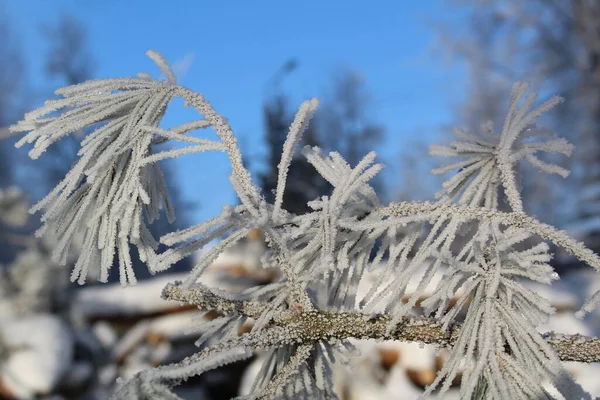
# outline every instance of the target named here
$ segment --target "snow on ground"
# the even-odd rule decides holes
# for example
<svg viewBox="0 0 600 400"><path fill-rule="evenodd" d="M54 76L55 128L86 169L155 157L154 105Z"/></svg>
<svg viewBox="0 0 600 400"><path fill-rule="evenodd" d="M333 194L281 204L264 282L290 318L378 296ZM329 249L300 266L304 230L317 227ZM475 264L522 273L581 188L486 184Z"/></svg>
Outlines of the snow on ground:
<svg viewBox="0 0 600 400"><path fill-rule="evenodd" d="M154 278L124 288L119 284L108 284L82 288L78 290L75 301L76 311L81 317L98 319L103 317L136 316L146 314L154 314L179 308L179 303L161 299L162 289L169 283L176 281L183 281L188 277L188 273L159 275ZM264 245L259 241L254 240L241 243L236 247L220 255L207 269L200 279L202 283L209 286L231 291L240 291L260 281L265 281L272 278L272 272L260 268L260 257L264 251ZM205 253L211 249L204 249ZM201 252L196 258L200 257Z"/></svg>
<svg viewBox="0 0 600 400"><path fill-rule="evenodd" d="M151 314L180 307L179 303L163 300L161 294L164 287L169 283L179 280L184 280L188 273L182 274L166 274L125 288L118 284L109 284L82 288L78 290L75 300L75 306L79 314L84 317L93 317L98 318L103 317L131 316L143 314Z"/></svg>
<svg viewBox="0 0 600 400"><path fill-rule="evenodd" d="M0 380L4 388L15 397L24 399L33 398L37 394L49 393L54 387L65 372L70 368L73 351L73 341L68 327L59 319L50 315L38 314L12 319L3 319L0 324L0 335L8 357L0 366Z"/></svg>

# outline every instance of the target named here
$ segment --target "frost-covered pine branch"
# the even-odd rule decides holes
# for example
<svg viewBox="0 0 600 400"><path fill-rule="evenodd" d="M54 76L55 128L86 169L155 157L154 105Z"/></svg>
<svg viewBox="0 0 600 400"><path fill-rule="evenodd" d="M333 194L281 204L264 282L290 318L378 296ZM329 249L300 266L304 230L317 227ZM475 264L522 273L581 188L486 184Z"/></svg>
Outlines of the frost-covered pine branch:
<svg viewBox="0 0 600 400"><path fill-rule="evenodd" d="M445 327L438 319L421 316L407 316L389 333L387 329L391 319L385 315L371 316L356 312L339 312L316 311L298 312L285 310L274 313L269 323L270 327L284 327L293 323L298 337L307 342L323 340L342 340L347 338L410 341L436 345L442 347L451 347L459 336L461 329L461 323L453 323ZM199 309L216 311L222 314L237 314L243 317L253 319L259 318L265 307L265 303L248 301L232 300L219 296L201 285L187 289L182 289L180 284L174 283L166 286L163 292L163 298L197 306ZM558 334L551 332L542 336L558 354L562 361L600 362L600 338L590 337L577 334L573 335Z"/></svg>
<svg viewBox="0 0 600 400"><path fill-rule="evenodd" d="M266 202L245 166L232 128L202 95L179 85L166 60L156 52L147 53L168 80L155 80L145 73L137 77L91 81L56 91L61 97L26 115L12 130L28 132L17 145L35 142L30 154L35 159L54 142L85 127L95 128L82 142L79 160L61 183L31 211L44 210L41 234L52 232L60 238L53 257L62 262L75 237L85 237L71 279L83 283L91 268L100 269L100 280L106 280L116 254L122 283L135 282L129 252L132 244L153 273L166 270L173 264L216 241L202 256L185 281L166 286L163 297L198 306L202 312L217 312L220 317L197 324L199 352L181 362L145 371L121 385L114 398L177 398L169 389L189 377L251 356L258 350L268 351L251 393L242 399L301 398L336 398L331 377L331 364L347 360L355 352L349 338L416 341L448 348L450 357L424 395L436 392L443 395L460 372L462 376L460 398L507 399L553 398L546 385L551 385L566 399L590 398L565 371L561 361L599 362L600 343L598 338L537 333L537 329L555 310L526 284L527 280L547 285L559 278L549 263L552 257L545 239L561 247L599 271L600 257L566 234L525 214L515 173L518 162L527 161L543 172L567 176L568 170L539 159L539 153L571 154L572 145L533 125L538 117L561 101L556 97L534 108L535 96L523 82L513 87L504 126L497 133L489 123L478 132L455 131L459 139L448 146L432 146L432 155L461 158L432 172L457 172L444 184L436 202L382 204L369 182L383 168L372 151L355 165L350 165L336 152L325 154L318 148L305 147L301 153L333 187L331 193L308 202L309 212L298 216L283 209L282 200L290 161L319 102L314 99L301 104L283 148L274 203ZM199 225L164 235L159 241L171 248L157 255L157 242L147 229L163 207L170 218L174 218L158 163L162 159L207 151L225 151L232 168L230 180L240 202ZM224 251L257 228L263 232L269 249L262 259L263 268L280 270L281 280L233 294L198 282L208 266ZM199 113L200 119L169 129L159 127L168 102L177 96ZM426 315L414 317L414 310L435 274L442 272L444 276L427 299L420 303ZM190 146L161 152L156 145L174 139ZM214 129L218 141L192 136L192 132ZM592 310L600 300L597 293L581 308L579 316ZM358 290L367 274L377 276L365 292ZM500 211L501 196L505 197L510 211ZM241 326L252 323L251 331L240 335ZM407 290L413 280L419 280L415 290Z"/></svg>

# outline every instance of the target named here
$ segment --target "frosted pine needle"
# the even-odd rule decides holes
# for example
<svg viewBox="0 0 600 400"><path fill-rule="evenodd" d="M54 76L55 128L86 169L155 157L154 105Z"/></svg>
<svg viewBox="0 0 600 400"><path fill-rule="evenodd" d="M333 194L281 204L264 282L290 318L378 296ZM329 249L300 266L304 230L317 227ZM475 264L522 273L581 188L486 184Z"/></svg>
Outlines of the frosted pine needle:
<svg viewBox="0 0 600 400"><path fill-rule="evenodd" d="M560 360L600 361L598 338L565 338L539 334L536 328L554 312L550 304L523 283L528 280L547 285L558 278L550 263L549 246L539 239L550 241L600 271L600 257L564 233L525 214L514 175L516 164L524 159L543 172L567 176L568 170L539 159L539 153L571 154L572 145L533 124L538 117L561 101L556 96L534 109L535 96L523 82L514 84L502 132L497 133L489 123L473 134L456 129L457 140L446 146L432 146L431 155L461 158L432 172L441 173L456 171L438 194L438 202L382 204L369 181L382 170L374 152L366 154L357 165L349 165L339 153L324 154L318 147L305 147L301 154L332 187L331 192L308 202L309 211L297 216L282 209L289 164L318 103L316 99L301 104L282 151L274 204L266 202L245 166L231 126L202 95L179 85L171 68L163 56L151 50L147 53L167 79L161 82L145 74L129 78L92 81L58 90L59 98L28 114L11 130L28 133L16 144L34 143L29 155L35 159L57 140L82 129L90 131L81 142L78 160L62 181L30 211L44 210L38 235L53 234L57 239L52 258L65 264L76 238L82 243L71 278L82 284L93 268L100 268L100 279L105 281L116 257L122 284L136 281L129 246L134 245L152 273L167 270L178 261L204 250L186 280L165 286L162 297L221 314L212 321L199 320L197 345L207 346L181 362L138 373L133 379L122 383L114 398L176 398L170 388L189 377L251 356L255 351L266 350L265 360L251 391L241 399L276 398L334 398L331 365L354 354L348 338L387 340L398 339L448 346L450 356L426 393L446 394L458 373L463 375L459 398L471 400L475 396L497 399L551 398L541 383L550 381L566 399L590 399L565 371ZM172 222L174 213L158 161L204 151L225 151L232 168L230 180L240 204L223 208L223 213L198 225L162 236L161 243L171 247L159 254L148 225L164 212ZM269 249L261 259L263 268L278 270L278 281L232 294L198 282L213 260L256 228L262 231ZM198 119L166 130L159 126L169 101L178 96L201 115ZM189 147L159 151L157 146L174 139ZM590 312L600 301L600 294L594 294L579 313ZM192 136L208 128L215 130L218 140ZM499 195L504 194L513 211L499 212ZM241 325L253 321L251 332L240 335ZM426 316L413 316L419 301ZM456 323L464 311L464 322Z"/></svg>

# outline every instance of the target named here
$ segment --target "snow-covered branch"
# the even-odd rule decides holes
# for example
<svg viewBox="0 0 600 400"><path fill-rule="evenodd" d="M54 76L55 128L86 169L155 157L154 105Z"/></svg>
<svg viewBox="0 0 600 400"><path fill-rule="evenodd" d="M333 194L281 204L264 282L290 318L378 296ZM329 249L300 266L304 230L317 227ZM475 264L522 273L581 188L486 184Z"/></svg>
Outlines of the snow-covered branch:
<svg viewBox="0 0 600 400"><path fill-rule="evenodd" d="M454 323L445 329L440 322L433 318L422 316L404 316L392 331L387 330L392 319L385 315L371 316L356 312L302 311L289 310L274 312L266 330L275 327L291 327L295 332L294 336L304 344L308 344L323 340L352 338L359 339L394 340L432 344L441 347L451 347L460 335L461 323ZM208 291L197 288L183 289L180 284L167 284L163 292L163 297L168 300L178 301L196 306L203 310L213 310L225 314L239 314L249 318L259 318L262 313L266 311L267 305L257 302L226 299ZM542 335L562 361L573 361L589 363L600 362L600 338L585 336L577 334L568 335L551 332Z"/></svg>

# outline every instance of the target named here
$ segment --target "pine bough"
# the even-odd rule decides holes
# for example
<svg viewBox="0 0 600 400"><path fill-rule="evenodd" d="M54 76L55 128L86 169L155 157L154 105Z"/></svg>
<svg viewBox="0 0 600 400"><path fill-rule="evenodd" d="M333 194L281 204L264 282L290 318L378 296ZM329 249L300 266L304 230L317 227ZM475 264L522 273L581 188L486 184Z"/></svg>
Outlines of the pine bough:
<svg viewBox="0 0 600 400"><path fill-rule="evenodd" d="M187 378L251 356L259 348L269 352L251 393L241 399L302 398L336 398L331 382L331 364L352 352L351 338L414 341L447 347L450 357L424 395L446 392L457 374L462 372L461 398L512 399L552 398L548 384L567 399L590 398L563 368L561 361L600 362L600 339L538 332L535 328L555 312L548 302L523 284L526 280L548 284L559 278L549 263L551 256L547 240L600 271L600 258L568 235L525 214L515 175L516 165L525 160L544 172L566 176L569 171L538 159L538 153L572 153L572 144L534 126L535 119L561 101L557 96L534 108L535 96L523 82L514 84L502 132L498 133L488 124L477 134L456 130L457 139L448 146L432 146L431 154L459 159L433 173L455 172L438 194L435 202L403 202L383 206L368 182L383 168L371 151L355 166L348 165L338 152L323 154L319 148L304 147L302 154L332 186L331 194L312 200L309 213L294 216L282 207L288 167L319 101L315 98L300 105L283 148L274 203L267 204L244 165L232 128L203 96L177 84L172 69L161 55L149 50L148 55L168 79L159 81L144 73L132 78L95 80L57 90L61 97L28 114L11 130L28 133L16 144L35 143L29 154L35 159L60 138L87 128L90 132L81 143L78 160L56 188L30 210L43 210L43 225L37 235L50 233L59 238L53 253L53 260L64 263L75 239L81 248L70 279L83 284L91 272L105 282L116 257L122 284L135 283L129 248L134 245L152 273L161 272L216 240L218 244L208 249L184 282L175 282L164 288L163 298L196 305L205 312L217 311L221 317L198 325L200 351L181 362L144 371L118 386L114 399L177 398L169 389ZM232 168L230 180L241 204L224 207L221 214L201 224L162 236L159 242L171 247L160 254L148 226L164 210L171 221L174 216L158 160L207 151L226 152ZM283 276L279 281L233 294L200 284L197 280L218 255L256 228L263 231L270 249L261 260L264 268L278 268ZM202 118L167 130L158 127L169 102L178 96ZM433 294L421 304L426 314L415 318L411 311L437 271L445 273ZM358 293L359 281L369 271L378 277L366 293ZM173 139L189 146L162 152L156 145ZM212 127L219 140L193 137L189 133ZM426 267L416 291L406 294L408 282ZM598 292L578 312L579 317L592 310L600 300ZM239 335L241 325L253 321L252 331ZM466 315L459 324L459 311Z"/></svg>

